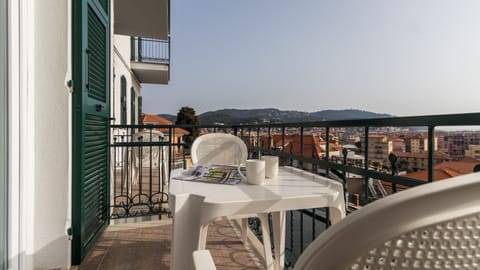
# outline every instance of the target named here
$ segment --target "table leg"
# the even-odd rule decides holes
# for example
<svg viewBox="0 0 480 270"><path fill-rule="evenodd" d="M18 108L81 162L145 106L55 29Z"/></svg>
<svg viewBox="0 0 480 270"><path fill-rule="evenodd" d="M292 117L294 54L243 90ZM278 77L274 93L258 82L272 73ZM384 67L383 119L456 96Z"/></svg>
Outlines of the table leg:
<svg viewBox="0 0 480 270"><path fill-rule="evenodd" d="M175 270L194 269L193 258L193 253L197 248L199 244L200 232L200 209L204 198L198 196L187 194L178 195L169 198L174 201L171 205L173 213L173 230L172 237L171 260L170 270Z"/></svg>
<svg viewBox="0 0 480 270"><path fill-rule="evenodd" d="M280 211L278 212L273 212L272 215L274 242L275 265L275 269L280 270L284 270L285 247L285 234L286 224L285 215L285 211Z"/></svg>

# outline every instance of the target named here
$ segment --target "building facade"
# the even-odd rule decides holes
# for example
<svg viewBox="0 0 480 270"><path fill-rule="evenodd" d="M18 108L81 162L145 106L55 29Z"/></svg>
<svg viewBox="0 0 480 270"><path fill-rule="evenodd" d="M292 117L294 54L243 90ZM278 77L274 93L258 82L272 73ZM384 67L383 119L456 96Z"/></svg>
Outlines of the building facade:
<svg viewBox="0 0 480 270"><path fill-rule="evenodd" d="M480 160L480 145L469 145L467 150L465 150L465 155L466 157L470 157L475 159Z"/></svg>
<svg viewBox="0 0 480 270"><path fill-rule="evenodd" d="M389 137L385 135L379 135L373 134L368 136L369 140L368 141L368 148L369 160L372 162L377 162L384 165L388 165L388 158L389 154L393 151L393 142L387 138Z"/></svg>

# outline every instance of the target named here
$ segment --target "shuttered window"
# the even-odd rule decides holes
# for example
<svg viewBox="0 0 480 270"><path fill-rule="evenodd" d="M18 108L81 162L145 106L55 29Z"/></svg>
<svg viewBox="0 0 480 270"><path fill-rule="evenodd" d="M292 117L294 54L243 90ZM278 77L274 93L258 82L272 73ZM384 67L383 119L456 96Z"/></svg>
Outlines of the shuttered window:
<svg viewBox="0 0 480 270"><path fill-rule="evenodd" d="M142 117L142 96L138 96L138 120L139 124L143 124Z"/></svg>
<svg viewBox="0 0 480 270"><path fill-rule="evenodd" d="M135 124L135 120L137 112L136 111L135 105L136 95L135 90L132 86L131 89L131 114L130 112L131 120L130 124Z"/></svg>
<svg viewBox="0 0 480 270"><path fill-rule="evenodd" d="M108 16L105 12L110 5L110 1L88 0L77 0L73 2L73 60L73 79L84 91L73 91L73 105L75 109L73 114L72 177L72 264L79 264L89 251L108 224L109 220L109 121L110 103L110 24Z"/></svg>

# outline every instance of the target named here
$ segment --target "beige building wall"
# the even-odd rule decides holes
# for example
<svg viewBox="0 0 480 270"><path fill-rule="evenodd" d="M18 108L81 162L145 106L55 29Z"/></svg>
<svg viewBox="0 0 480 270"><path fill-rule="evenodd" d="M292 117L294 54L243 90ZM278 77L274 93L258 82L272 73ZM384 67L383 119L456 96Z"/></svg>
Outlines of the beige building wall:
<svg viewBox="0 0 480 270"><path fill-rule="evenodd" d="M465 150L465 156L480 160L480 145L469 145L469 149L467 150Z"/></svg>
<svg viewBox="0 0 480 270"><path fill-rule="evenodd" d="M369 157L370 161L378 162L382 164L388 164L388 156L393 150L393 141L389 140L387 136L383 135L372 135L370 136L369 137Z"/></svg>

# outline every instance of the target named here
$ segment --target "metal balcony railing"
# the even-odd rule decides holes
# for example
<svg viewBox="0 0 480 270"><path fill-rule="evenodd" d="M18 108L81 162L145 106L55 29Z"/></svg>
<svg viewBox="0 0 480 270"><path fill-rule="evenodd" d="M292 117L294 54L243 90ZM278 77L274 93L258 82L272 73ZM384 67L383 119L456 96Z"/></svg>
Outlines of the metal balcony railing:
<svg viewBox="0 0 480 270"><path fill-rule="evenodd" d="M136 37L131 37L131 61L144 63L159 64L170 64L170 40L161 40L148 38Z"/></svg>
<svg viewBox="0 0 480 270"><path fill-rule="evenodd" d="M183 142L192 140L181 140L176 136L178 129L200 129L202 133L220 132L233 134L243 139L249 149L249 158L257 158L264 154L280 156L280 165L294 166L327 176L343 183L347 199L353 208L366 204L373 200L402 189L427 183L426 181L398 175L399 163L394 155L387 156L388 164L380 164L369 157L369 135L382 129L406 127L418 129L422 127L428 138L428 151L426 167L427 182L434 182L434 154L435 128L443 126L480 126L480 113L355 120L251 125L204 125L200 126L178 125L112 125L112 143L113 189L111 211L111 218L118 218L169 212L161 206L168 202L168 185L169 173L173 168L187 165L189 157L189 145ZM329 209L305 209L287 212L286 253L286 264L292 266L305 247L322 231L329 226ZM314 133L323 138L329 138L334 134L336 129L350 129L361 137L361 157L351 157L345 148L340 156L331 154L333 145L329 140L323 140L325 152L320 155L316 152L319 148L310 138ZM348 195L349 188L347 184L353 175L362 183L363 194ZM251 229L261 235L257 221L251 220ZM381 183L387 184L387 192Z"/></svg>

